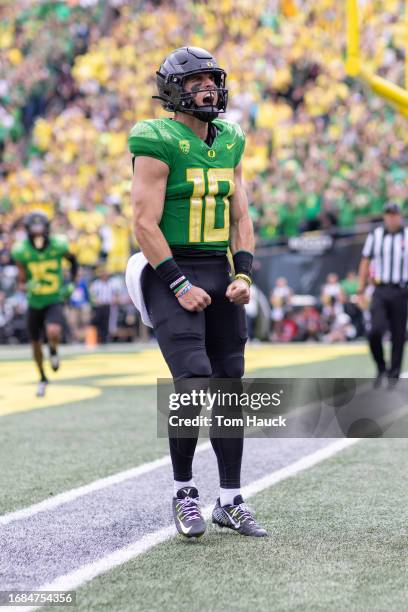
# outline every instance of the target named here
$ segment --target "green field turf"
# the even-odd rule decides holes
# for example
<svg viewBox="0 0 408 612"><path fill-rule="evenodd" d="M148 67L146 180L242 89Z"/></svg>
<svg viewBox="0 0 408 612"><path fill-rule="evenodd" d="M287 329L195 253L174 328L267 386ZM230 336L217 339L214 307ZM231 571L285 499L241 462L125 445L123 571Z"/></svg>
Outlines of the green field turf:
<svg viewBox="0 0 408 612"><path fill-rule="evenodd" d="M136 388L106 388L98 401L92 399L70 404L1 417L0 454L1 475L0 514L40 501L50 495L85 484L160 457L167 452L167 441L154 436L156 422L155 401L156 393L153 387L140 386ZM61 394L65 385L61 384Z"/></svg>
<svg viewBox="0 0 408 612"><path fill-rule="evenodd" d="M211 526L204 537L198 542L187 542L178 536L121 567L97 578L77 591L77 610L154 611L163 610L185 612L193 610L218 611L272 611L329 610L378 611L406 609L408 598L407 563L408 492L405 470L408 440L364 440L314 468L278 484L251 499L250 503L257 511L257 518L272 534L267 539L247 539L232 533L224 533Z"/></svg>
<svg viewBox="0 0 408 612"><path fill-rule="evenodd" d="M204 538L198 542L190 542L174 537L133 560L102 575L77 590L77 609L87 611L148 611L163 610L219 612L252 611L338 610L377 611L406 609L408 594L406 563L408 510L408 493L404 468L408 444L405 439L363 440L319 465L277 484L250 499L250 505L256 509L259 522L267 527L271 535L266 539L246 539L210 526ZM142 382L159 368L159 353L139 353L142 365L133 349L99 351L93 356L68 349L60 376L53 384L54 404L44 407L32 400L35 378L27 351L0 354L0 371L5 372L2 398L9 402L15 392L17 411L1 415L0 444L0 514L19 509L59 493L166 455L168 442L156 438L156 390L154 384ZM372 377L373 366L364 346L345 345L343 354L337 355L325 346L307 345L271 346L250 349L250 377ZM77 401L75 396L85 391L97 391L98 395ZM133 382L133 368L142 373L138 384ZM285 364L279 368L280 356Z"/></svg>
<svg viewBox="0 0 408 612"><path fill-rule="evenodd" d="M98 388L101 392L100 397L74 402L64 403L64 389L72 380L57 381L52 385L59 390L60 402L59 406L32 410L1 416L0 445L1 484L0 507L1 514L23 507L65 490L82 485L162 456L167 452L167 441L156 437L156 388L151 385L125 386L100 386L100 382L109 374L109 363L118 353L105 351L99 354L104 356L97 376L88 376L85 369L82 375L75 370L75 383ZM351 354L331 359L290 366L271 368L265 358L265 366L250 372L249 376L302 378L313 377L353 376L366 377L373 375L373 367L368 354L355 355ZM84 353L79 353L66 356L62 371L67 371ZM320 348L315 345L291 345L294 356L312 346L313 351ZM271 354L279 356L279 352L287 351L287 346L276 345L271 347ZM130 352L125 356L131 365L136 356ZM0 367L9 364L4 352ZM31 373L34 368L28 361L24 367ZM32 389L26 391L31 400Z"/></svg>

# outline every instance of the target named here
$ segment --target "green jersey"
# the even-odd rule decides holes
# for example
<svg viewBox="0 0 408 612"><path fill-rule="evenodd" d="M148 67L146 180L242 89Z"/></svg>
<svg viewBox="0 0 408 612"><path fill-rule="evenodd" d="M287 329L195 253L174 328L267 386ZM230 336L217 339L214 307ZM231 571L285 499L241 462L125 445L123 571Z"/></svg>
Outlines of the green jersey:
<svg viewBox="0 0 408 612"><path fill-rule="evenodd" d="M169 166L169 172L162 217L159 225L170 247L189 247L193 249L226 251L229 243L230 211L230 197L234 192L234 169L240 162L245 145L245 135L237 124L217 119L213 121L218 131L213 143L210 147L187 126L175 120L169 119L139 121L130 132L129 147L133 156L147 156L161 160Z"/></svg>
<svg viewBox="0 0 408 612"><path fill-rule="evenodd" d="M69 251L69 246L66 238L62 236L52 236L49 240L49 244L45 249L41 250L36 249L28 239L15 244L12 249L12 256L15 261L23 264L26 272L28 284L28 302L30 307L40 309L52 304L61 302L63 301L62 290L63 285L62 264L62 257Z"/></svg>

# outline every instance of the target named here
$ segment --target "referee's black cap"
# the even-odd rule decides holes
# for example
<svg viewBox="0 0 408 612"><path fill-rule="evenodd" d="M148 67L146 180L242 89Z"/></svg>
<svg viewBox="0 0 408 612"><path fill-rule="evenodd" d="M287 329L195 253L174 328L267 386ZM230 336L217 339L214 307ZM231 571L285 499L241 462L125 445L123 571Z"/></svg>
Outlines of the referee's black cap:
<svg viewBox="0 0 408 612"><path fill-rule="evenodd" d="M401 214L401 210L400 205L394 202L388 202L384 205L383 209L383 213L400 214Z"/></svg>

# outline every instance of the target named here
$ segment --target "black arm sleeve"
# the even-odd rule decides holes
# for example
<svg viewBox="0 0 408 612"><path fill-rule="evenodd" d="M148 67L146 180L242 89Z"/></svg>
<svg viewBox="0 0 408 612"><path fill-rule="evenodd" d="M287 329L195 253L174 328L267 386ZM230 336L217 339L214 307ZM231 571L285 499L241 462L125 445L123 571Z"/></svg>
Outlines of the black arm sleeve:
<svg viewBox="0 0 408 612"><path fill-rule="evenodd" d="M77 259L75 255L69 252L68 252L63 256L70 262L71 266L71 280L74 282L76 278L78 270L79 265Z"/></svg>

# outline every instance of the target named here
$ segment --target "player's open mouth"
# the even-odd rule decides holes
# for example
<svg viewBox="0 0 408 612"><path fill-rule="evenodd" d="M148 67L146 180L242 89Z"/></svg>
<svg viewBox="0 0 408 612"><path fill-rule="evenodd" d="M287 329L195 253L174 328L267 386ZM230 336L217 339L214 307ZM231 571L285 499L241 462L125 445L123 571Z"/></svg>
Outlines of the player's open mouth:
<svg viewBox="0 0 408 612"><path fill-rule="evenodd" d="M210 92L204 96L203 100L204 104L213 105L215 96L214 92Z"/></svg>

